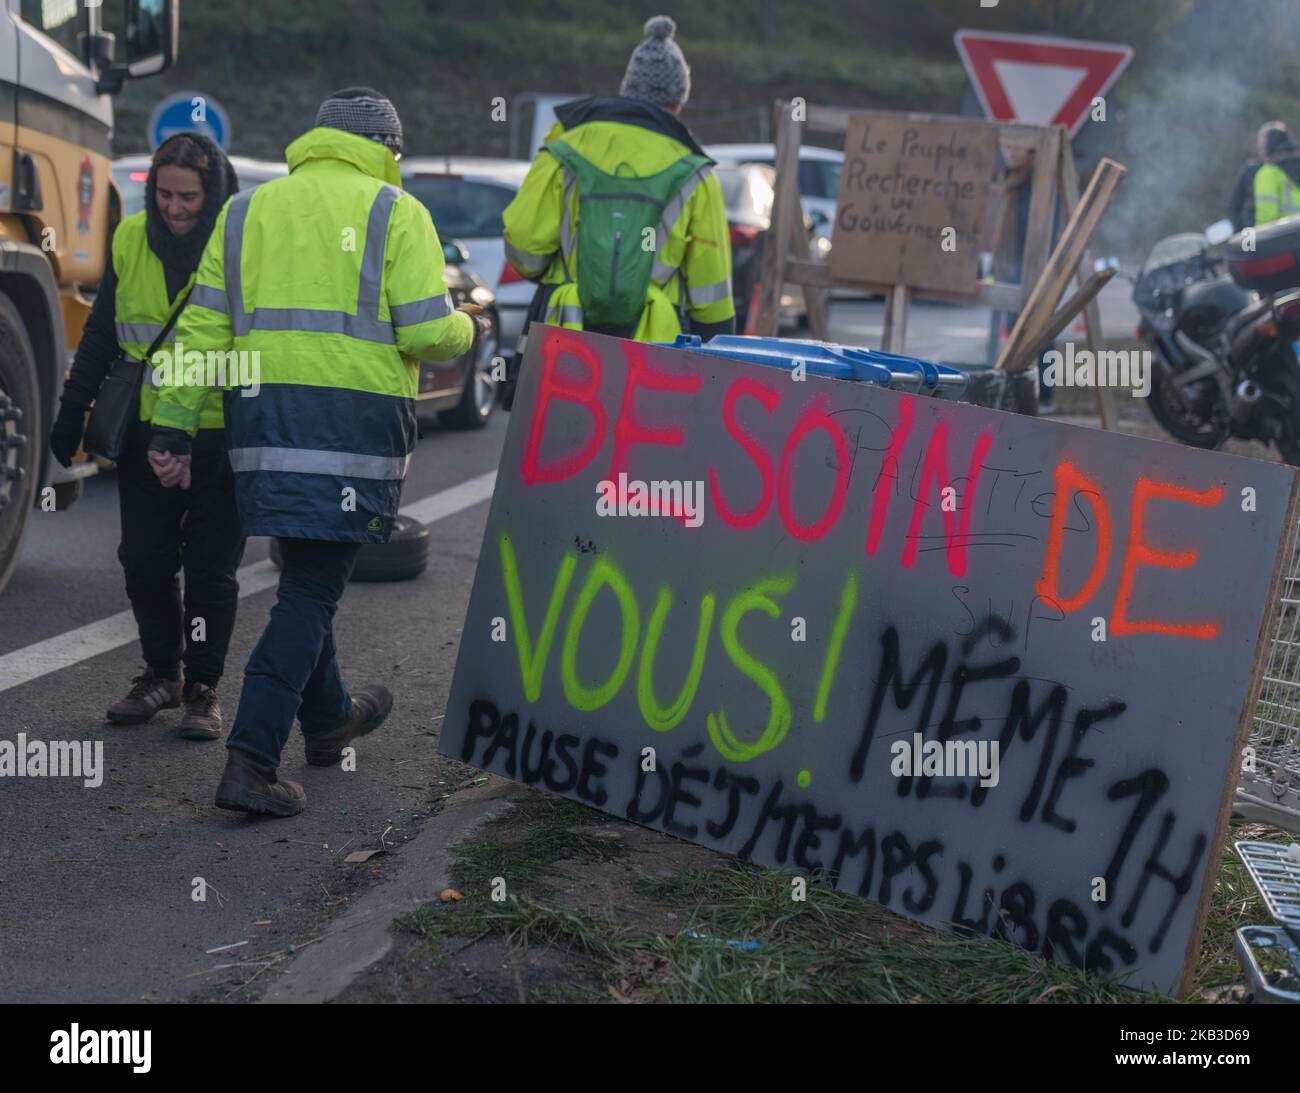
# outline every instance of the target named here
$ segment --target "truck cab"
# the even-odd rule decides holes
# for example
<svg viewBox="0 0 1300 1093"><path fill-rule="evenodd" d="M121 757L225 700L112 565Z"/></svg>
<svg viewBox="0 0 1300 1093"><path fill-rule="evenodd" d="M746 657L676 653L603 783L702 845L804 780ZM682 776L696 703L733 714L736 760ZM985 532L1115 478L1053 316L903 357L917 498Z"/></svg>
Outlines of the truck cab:
<svg viewBox="0 0 1300 1093"><path fill-rule="evenodd" d="M102 0L93 6L85 0L0 0L0 591L16 565L31 513L61 509L79 497L82 476L94 471L94 464L76 464L68 471L49 454L49 435L68 362L69 348L76 346L90 306L85 293L97 287L108 259L113 213L110 150L113 118L112 97L128 80L156 75L168 69L178 55L179 0Z"/></svg>

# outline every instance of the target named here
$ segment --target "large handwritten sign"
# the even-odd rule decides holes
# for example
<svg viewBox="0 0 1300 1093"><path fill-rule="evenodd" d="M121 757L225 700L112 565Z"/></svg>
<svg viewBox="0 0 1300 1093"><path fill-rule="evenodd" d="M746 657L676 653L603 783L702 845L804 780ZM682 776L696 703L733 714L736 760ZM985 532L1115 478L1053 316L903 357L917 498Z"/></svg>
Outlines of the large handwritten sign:
<svg viewBox="0 0 1300 1093"><path fill-rule="evenodd" d="M537 326L521 373L444 723L441 747L452 757L762 864L824 871L837 885L924 921L958 924L1079 966L1175 990L1201 931L1199 903L1213 881L1232 767L1283 527L1294 504L1294 469L839 381L793 378L781 369Z"/></svg>
<svg viewBox="0 0 1300 1093"><path fill-rule="evenodd" d="M980 229L994 169L997 127L981 122L922 122L882 116L856 115L849 120L830 260L831 277L837 282L895 285L955 293L972 292L977 284Z"/></svg>

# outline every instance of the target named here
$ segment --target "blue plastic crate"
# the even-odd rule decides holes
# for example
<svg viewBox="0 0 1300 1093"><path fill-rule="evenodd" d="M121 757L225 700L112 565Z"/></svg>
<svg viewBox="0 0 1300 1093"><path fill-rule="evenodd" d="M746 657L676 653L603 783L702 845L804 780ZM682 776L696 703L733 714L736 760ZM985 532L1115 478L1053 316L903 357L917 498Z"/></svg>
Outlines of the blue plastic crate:
<svg viewBox="0 0 1300 1093"><path fill-rule="evenodd" d="M967 383L967 374L961 370L905 356L817 341L736 335L717 335L705 344L698 335L682 335L677 337L672 347L789 370L799 361L803 362L806 373L815 376L875 384L884 387L950 399L961 398Z"/></svg>

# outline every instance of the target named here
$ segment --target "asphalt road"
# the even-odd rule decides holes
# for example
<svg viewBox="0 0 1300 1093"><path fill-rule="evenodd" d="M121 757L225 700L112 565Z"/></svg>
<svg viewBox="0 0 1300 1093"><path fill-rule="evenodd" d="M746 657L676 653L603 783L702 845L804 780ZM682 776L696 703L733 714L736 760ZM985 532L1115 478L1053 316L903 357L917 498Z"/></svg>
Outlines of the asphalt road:
<svg viewBox="0 0 1300 1093"><path fill-rule="evenodd" d="M487 513L485 476L495 470L509 418L499 412L485 431L467 434L428 426L413 459L402 498L405 507L470 483L450 498L456 511L432 523L432 563L416 582L351 585L335 619L344 676L355 684L384 683L397 695L394 714L380 731L359 744L357 772L306 767L298 735L290 739L281 773L305 784L308 811L291 821L256 820L216 810L210 801L226 755L222 744L183 742L173 731L180 712L169 710L144 727L112 727L103 722L104 708L126 690L140 665L116 550L120 533L114 475L90 479L85 496L67 512L34 515L22 559L0 602L0 738L103 741L105 775L97 789L67 778L0 778L0 1001L158 1001L254 997L270 978L248 980L288 947L309 942L365 886L377 879L394 856L348 865L343 856L356 849L394 850L415 834L443 795L473 773L438 756L435 746ZM909 352L949 361L982 360L989 314L981 309L917 304L912 313ZM237 703L243 668L274 601L274 573L266 567L267 540L252 539L245 554L246 588L262 588L242 599L221 693L229 723ZM832 306L832 337L855 344L879 344L880 304L848 300ZM197 877L207 885L207 899L194 900Z"/></svg>
<svg viewBox="0 0 1300 1093"><path fill-rule="evenodd" d="M105 774L98 789L67 778L3 778L0 793L0 1001L162 1001L227 997L273 954L310 939L356 889L382 873L383 857L358 865L341 860L354 849L396 849L417 830L449 779L432 735L440 722L487 511L483 501L433 523L431 568L415 582L351 585L335 620L345 678L357 684L382 682L396 693L395 712L380 731L359 744L356 772L306 767L299 735L290 739L281 773L305 785L309 808L290 822L253 819L217 810L210 803L226 754L222 744L186 742L172 732L180 711L167 711L145 726L113 727L103 722L103 711L138 671L138 645L128 643L12 687L13 668L36 642L69 648L70 632L129 608L115 552L119 533L116 484L111 474L91 479L84 499L64 513L36 515L15 577L0 601L0 656L18 654L0 662L0 737L51 740L102 740ZM473 434L427 428L414 456L403 494L404 507L495 470L508 419L499 413L485 430ZM274 601L273 586L242 599L221 693L228 724L238 699L242 670ZM244 566L266 558L267 539L252 539ZM208 884L205 902L192 899L199 877ZM236 1001L257 992L256 983L232 996ZM207 950L249 942L212 956Z"/></svg>

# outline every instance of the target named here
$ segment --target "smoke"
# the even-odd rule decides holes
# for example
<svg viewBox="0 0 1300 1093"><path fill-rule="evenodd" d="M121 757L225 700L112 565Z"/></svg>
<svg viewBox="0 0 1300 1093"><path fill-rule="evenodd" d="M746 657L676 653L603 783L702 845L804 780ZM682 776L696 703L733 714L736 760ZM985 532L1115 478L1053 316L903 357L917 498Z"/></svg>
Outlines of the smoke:
<svg viewBox="0 0 1300 1093"><path fill-rule="evenodd" d="M1245 160L1255 157L1254 134L1259 125L1280 113L1294 131L1300 129L1300 94L1293 57L1300 48L1300 25L1294 0L1256 0L1248 5L1217 0L1200 0L1148 56L1118 83L1115 98L1121 110L1119 139L1111 154L1129 169L1102 224L1099 243L1131 262L1141 259L1157 239L1177 231L1196 231L1227 215L1232 186Z"/></svg>

